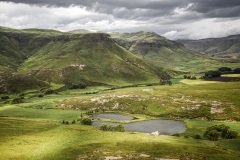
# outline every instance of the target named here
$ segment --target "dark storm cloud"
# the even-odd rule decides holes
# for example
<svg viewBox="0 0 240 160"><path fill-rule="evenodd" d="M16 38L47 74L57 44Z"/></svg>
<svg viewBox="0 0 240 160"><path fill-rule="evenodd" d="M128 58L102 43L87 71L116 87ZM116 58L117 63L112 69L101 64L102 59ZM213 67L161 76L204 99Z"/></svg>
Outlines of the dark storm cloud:
<svg viewBox="0 0 240 160"><path fill-rule="evenodd" d="M96 4L97 3L104 5L108 5L113 7L114 8L123 7L131 9L138 8L144 8L153 9L166 8L178 6L183 3L187 2L187 0L173 0L169 1L159 0L151 0L145 1L147 0L118 0L120 1L114 0L0 0L1 1L10 2L31 4L42 5L62 6L64 7L72 5L81 5L85 6L90 7Z"/></svg>
<svg viewBox="0 0 240 160"><path fill-rule="evenodd" d="M201 13L206 17L224 17L222 18L236 17L240 16L240 1L238 0L190 0L191 3L195 3L194 4L193 10L197 12Z"/></svg>
<svg viewBox="0 0 240 160"><path fill-rule="evenodd" d="M53 28L67 31L69 30L81 28L86 29L106 31L116 31L129 32L142 30L147 31L154 31L167 37L172 39L183 38L194 38L194 39L210 37L216 37L240 33L240 0L0 0L0 14L0 25L19 28L27 28L31 27L44 28Z"/></svg>
<svg viewBox="0 0 240 160"><path fill-rule="evenodd" d="M166 0L118 0L64 0L0 0L1 1L18 3L22 3L36 5L58 6L59 7L68 7L72 5L86 7L87 9L102 13L110 14L116 17L121 18L128 18L132 19L134 18L141 19L158 16L161 15L161 16L166 15L171 13L173 9L177 7L186 5L188 4L187 0L170 0L172 1Z"/></svg>
<svg viewBox="0 0 240 160"><path fill-rule="evenodd" d="M192 12L196 12L204 15L203 17L235 17L240 16L240 0L0 0L1 1L20 3L32 4L39 5L58 6L65 7L72 5L77 5L87 7L88 9L103 13L111 14L114 16L122 18L127 18L125 17L143 19L145 16L146 18L153 17L170 14L174 9L178 7L183 7L191 3L195 4L191 8Z"/></svg>

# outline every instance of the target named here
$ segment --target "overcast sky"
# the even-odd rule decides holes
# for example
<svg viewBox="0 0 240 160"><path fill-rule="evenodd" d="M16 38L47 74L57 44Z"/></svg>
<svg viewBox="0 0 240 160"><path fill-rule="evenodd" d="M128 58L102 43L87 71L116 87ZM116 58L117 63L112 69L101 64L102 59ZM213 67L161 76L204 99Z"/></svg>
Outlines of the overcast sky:
<svg viewBox="0 0 240 160"><path fill-rule="evenodd" d="M19 28L38 28L55 29L65 31L80 29L85 29L106 32L126 32L147 31L156 32L159 34L171 39L197 39L213 37L221 37L236 34L240 34L240 0L0 0L0 26Z"/></svg>

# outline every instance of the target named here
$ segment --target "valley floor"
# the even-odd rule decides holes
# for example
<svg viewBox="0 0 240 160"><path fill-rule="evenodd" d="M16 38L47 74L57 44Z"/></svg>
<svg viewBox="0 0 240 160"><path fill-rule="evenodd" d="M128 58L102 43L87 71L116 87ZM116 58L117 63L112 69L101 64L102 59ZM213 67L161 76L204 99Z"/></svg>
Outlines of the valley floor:
<svg viewBox="0 0 240 160"><path fill-rule="evenodd" d="M34 96L35 92L26 92L24 102L19 104L2 103L0 107L0 160L6 160L10 159L19 160L24 160L73 159L77 159L81 160L90 159L150 159L173 159L234 160L240 158L240 139L223 139L216 141L211 141L204 139L203 134L207 127L218 124L224 124L230 127L231 129L240 133L240 102L239 98L240 92L240 82L211 82L209 83L198 80L183 80L172 86L148 86L132 87L120 89L109 89L105 87L95 87L82 90L70 90L41 97ZM183 120L187 128L185 132L181 134L173 136L159 135L161 136L155 136L144 133L116 132L101 131L92 126L82 125L78 122L74 124L62 124L62 120L71 122L78 119L80 116L90 110L94 112L99 112L108 111L119 112L131 115L135 117L139 120L150 119L176 119ZM196 134L200 135L202 139L193 139Z"/></svg>

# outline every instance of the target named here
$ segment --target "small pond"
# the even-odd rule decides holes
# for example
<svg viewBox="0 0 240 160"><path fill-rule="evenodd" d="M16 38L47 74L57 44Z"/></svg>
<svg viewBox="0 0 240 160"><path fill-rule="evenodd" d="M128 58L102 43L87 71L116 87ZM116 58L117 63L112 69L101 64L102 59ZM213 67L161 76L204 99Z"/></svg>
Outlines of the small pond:
<svg viewBox="0 0 240 160"><path fill-rule="evenodd" d="M94 119L102 118L107 119L111 119L120 121L127 120L132 120L135 118L130 116L120 114L118 113L101 113L99 114L95 114L91 117Z"/></svg>
<svg viewBox="0 0 240 160"><path fill-rule="evenodd" d="M126 130L130 132L136 132L151 133L157 131L161 134L164 135L170 135L178 133L183 133L186 129L184 122L180 121L172 120L145 120L147 121L142 121L130 123L124 125L125 130Z"/></svg>
<svg viewBox="0 0 240 160"><path fill-rule="evenodd" d="M178 133L183 133L186 129L185 125L183 121L171 120L147 120L143 121L140 121L128 123L123 124L124 127L126 131L131 132L136 132L151 133L157 131L158 131L159 134L164 135L170 135ZM103 118L108 119L112 119L117 121L119 122L114 122L94 121L93 123L93 127L94 125L97 129L98 128L103 125L110 125L115 126L119 124L120 124L120 122L125 120L129 121L134 119L134 117L117 113L99 113L101 114L96 114L91 117L94 119Z"/></svg>

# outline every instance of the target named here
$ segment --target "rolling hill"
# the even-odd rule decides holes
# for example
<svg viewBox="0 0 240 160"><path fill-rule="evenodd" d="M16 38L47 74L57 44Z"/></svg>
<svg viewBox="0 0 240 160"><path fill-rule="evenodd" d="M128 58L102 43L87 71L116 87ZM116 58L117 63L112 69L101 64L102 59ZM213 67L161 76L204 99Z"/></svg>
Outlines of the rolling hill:
<svg viewBox="0 0 240 160"><path fill-rule="evenodd" d="M208 54L214 57L224 58L239 59L240 59L240 35L234 35L230 36L221 38L212 38L196 40L180 40L179 42L183 43L187 48L200 52L204 54Z"/></svg>
<svg viewBox="0 0 240 160"><path fill-rule="evenodd" d="M0 28L0 39L1 43L0 54L1 58L0 63L1 72L15 72L31 76L44 81L59 83L75 83L73 84L86 83L90 85L96 84L100 85L104 84L109 85L115 85L119 86L124 85L144 83L158 83L161 78L169 78L168 74L161 69L153 66L146 62L140 57L136 55L115 43L108 34L102 33L77 34L67 33L51 30L31 29L17 30L6 28Z"/></svg>

